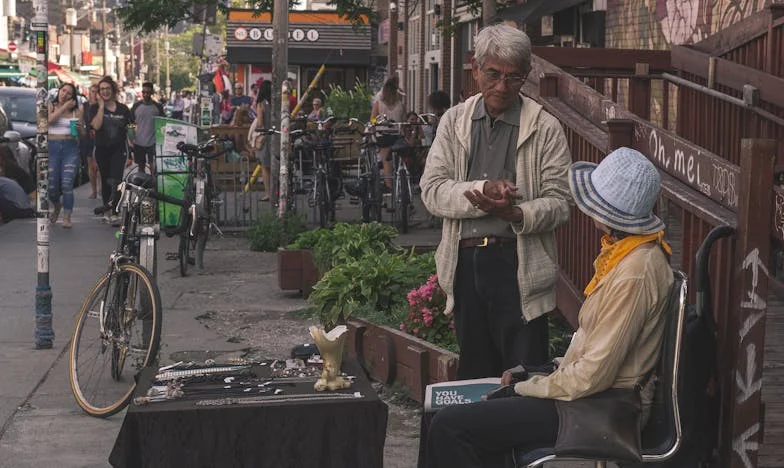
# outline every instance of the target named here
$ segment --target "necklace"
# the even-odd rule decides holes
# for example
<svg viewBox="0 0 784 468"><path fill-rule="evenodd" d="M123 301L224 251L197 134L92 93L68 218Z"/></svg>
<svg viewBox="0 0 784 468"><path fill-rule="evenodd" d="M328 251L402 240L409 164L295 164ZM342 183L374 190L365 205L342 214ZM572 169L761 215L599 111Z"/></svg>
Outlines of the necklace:
<svg viewBox="0 0 784 468"><path fill-rule="evenodd" d="M339 399L352 399L365 397L359 391L352 394L305 394L277 395L246 398L223 398L199 400L195 404L199 406L219 406L239 404L254 404L275 403L293 401L315 401Z"/></svg>

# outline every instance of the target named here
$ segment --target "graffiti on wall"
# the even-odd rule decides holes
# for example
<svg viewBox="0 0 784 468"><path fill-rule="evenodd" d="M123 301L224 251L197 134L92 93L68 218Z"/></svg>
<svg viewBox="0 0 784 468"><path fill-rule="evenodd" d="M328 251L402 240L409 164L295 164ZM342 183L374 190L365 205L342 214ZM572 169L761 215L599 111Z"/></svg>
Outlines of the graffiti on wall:
<svg viewBox="0 0 784 468"><path fill-rule="evenodd" d="M763 0L607 0L607 47L654 49L667 49L673 45L691 44L701 41L710 35L735 23L764 8L769 1Z"/></svg>

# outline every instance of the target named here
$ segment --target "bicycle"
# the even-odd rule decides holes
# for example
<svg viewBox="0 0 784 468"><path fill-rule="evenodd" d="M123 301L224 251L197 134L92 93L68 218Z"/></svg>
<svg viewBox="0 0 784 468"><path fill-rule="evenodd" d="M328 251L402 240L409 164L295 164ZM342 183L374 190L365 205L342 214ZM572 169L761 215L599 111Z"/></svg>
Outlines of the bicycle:
<svg viewBox="0 0 784 468"><path fill-rule="evenodd" d="M361 209L362 222L381 222L382 214L381 206L383 202L381 190L381 178L378 157L379 150L375 140L375 132L371 123L363 124L356 118L350 118L348 123L363 125L363 130L359 133L362 138L359 159L358 183L356 187L348 185L346 189L350 194L359 198Z"/></svg>
<svg viewBox="0 0 784 468"><path fill-rule="evenodd" d="M154 190L155 182L153 177L146 173L135 172L129 175L126 181L120 184L122 219L116 249L110 254L107 272L98 280L86 297L78 313L69 349L69 383L78 405L88 414L98 417L108 417L122 410L129 402L135 388L133 377L138 371L156 361L160 344L162 315L161 297L150 266L154 269L157 233L154 228L156 215L154 199L181 206L184 212L177 230L193 229L193 218L187 214L195 212L195 206L187 199L181 200L158 193ZM124 370L129 363L131 372L124 377Z"/></svg>
<svg viewBox="0 0 784 468"><path fill-rule="evenodd" d="M195 227L180 234L180 241L178 249L178 257L181 276L187 276L188 265L195 264L200 269L204 269L204 253L210 232L213 228L221 237L222 233L217 224L217 206L222 203L219 197L219 191L212 176L210 161L232 150L233 146L229 140L219 141L215 139L211 139L200 145L195 145L179 142L176 147L189 161L187 173L188 177L185 190L188 198L194 201L195 209ZM223 145L223 150L215 151L219 142Z"/></svg>
<svg viewBox="0 0 784 468"><path fill-rule="evenodd" d="M330 117L322 121L315 122L317 129L303 130L298 135L301 142L301 151L311 152L313 169L311 193L308 199L308 205L314 209L316 218L320 227L327 227L329 223L335 221L335 204L338 194L342 192L342 180L338 170L333 163L332 152L331 130L324 127L336 118ZM311 141L304 139L304 135L310 135L315 138Z"/></svg>

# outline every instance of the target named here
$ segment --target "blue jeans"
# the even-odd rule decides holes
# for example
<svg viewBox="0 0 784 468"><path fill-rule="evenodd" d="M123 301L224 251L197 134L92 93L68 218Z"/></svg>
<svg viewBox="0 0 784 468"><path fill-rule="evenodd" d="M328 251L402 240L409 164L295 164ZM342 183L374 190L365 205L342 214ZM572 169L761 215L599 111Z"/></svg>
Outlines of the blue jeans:
<svg viewBox="0 0 784 468"><path fill-rule="evenodd" d="M56 204L60 202L61 195L64 212L69 213L73 210L74 202L73 188L80 160L77 141L74 139L66 140L49 140L49 164L48 177L49 189L48 193L50 201Z"/></svg>

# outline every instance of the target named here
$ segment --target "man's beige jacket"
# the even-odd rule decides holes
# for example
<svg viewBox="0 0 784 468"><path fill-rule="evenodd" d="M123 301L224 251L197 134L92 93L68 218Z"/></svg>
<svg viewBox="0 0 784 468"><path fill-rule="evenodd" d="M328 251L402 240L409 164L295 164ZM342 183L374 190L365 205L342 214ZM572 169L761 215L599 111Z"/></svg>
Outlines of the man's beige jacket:
<svg viewBox="0 0 784 468"><path fill-rule="evenodd" d="M536 102L521 95L520 131L517 144L516 184L522 199L518 205L523 213L522 222L512 224L512 229L517 235L517 251L520 264L517 272L523 317L528 322L556 308L555 287L558 269L554 229L569 219L571 197L567 177L571 156L563 130L559 122ZM423 204L433 215L443 218L442 237L435 256L439 283L447 295L446 313L454 308L454 279L457 262L462 219L479 218L488 214L474 207L462 194L468 190L482 190L486 180L467 181L469 153L471 146L472 116L476 105L481 102L481 95L476 95L448 110L440 121L436 137L430 149L421 182Z"/></svg>

